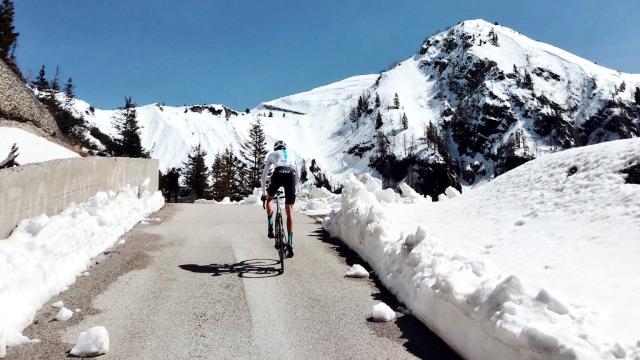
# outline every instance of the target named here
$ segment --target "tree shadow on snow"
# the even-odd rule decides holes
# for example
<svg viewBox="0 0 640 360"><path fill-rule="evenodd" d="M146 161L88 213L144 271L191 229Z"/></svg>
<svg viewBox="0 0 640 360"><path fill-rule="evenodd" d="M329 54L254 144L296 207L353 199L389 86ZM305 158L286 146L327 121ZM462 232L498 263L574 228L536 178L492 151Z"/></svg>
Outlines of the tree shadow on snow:
<svg viewBox="0 0 640 360"><path fill-rule="evenodd" d="M374 285L374 291L371 295L374 300L384 302L396 312L397 317L391 324L395 323L400 333L400 338L407 351L420 358L425 359L452 360L463 360L460 356L451 349L448 345L408 311L395 297L392 293L387 290L377 277L369 265L355 252L338 239L330 237L326 231L318 229L310 235L329 245L349 266L359 264L366 268ZM388 329L390 323L377 323L371 317L367 319L376 333L393 338L397 336L392 329Z"/></svg>
<svg viewBox="0 0 640 360"><path fill-rule="evenodd" d="M180 268L184 270L196 273L209 273L213 276L219 276L227 274L237 274L238 277L245 278L265 278L278 276L283 274L279 265L279 261L274 259L250 259L232 264L211 264L207 265L187 264L179 265Z"/></svg>

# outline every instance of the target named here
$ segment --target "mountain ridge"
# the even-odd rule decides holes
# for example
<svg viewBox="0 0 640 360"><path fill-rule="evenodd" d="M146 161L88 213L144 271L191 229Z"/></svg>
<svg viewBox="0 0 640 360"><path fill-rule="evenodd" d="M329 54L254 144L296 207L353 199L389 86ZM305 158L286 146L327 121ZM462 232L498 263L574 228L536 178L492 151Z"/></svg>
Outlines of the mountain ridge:
<svg viewBox="0 0 640 360"><path fill-rule="evenodd" d="M153 104L139 107L143 145L161 160L163 170L180 164L192 146L202 142L211 164L213 155L230 146L238 155L241 142L245 141L250 123L262 119L269 143L281 138L287 142L298 160L315 160L336 186L348 172L371 172L392 187L405 180L425 194L438 195L448 186L474 185L484 182L525 162L548 153L577 146L640 135L640 75L623 73L606 68L553 46L529 38L511 29L481 20L468 20L424 40L418 51L392 68L379 74L359 75L300 93L264 102L248 112L219 112L223 105L196 105L189 107L172 107ZM106 110L89 111L90 105L78 100L74 110L106 134L114 134L110 123L115 112Z"/></svg>

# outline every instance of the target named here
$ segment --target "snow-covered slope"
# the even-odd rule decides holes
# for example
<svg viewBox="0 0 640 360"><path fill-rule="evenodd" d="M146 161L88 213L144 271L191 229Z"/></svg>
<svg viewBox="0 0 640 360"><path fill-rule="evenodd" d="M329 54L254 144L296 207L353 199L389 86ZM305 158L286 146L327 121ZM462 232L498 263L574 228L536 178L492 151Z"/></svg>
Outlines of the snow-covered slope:
<svg viewBox="0 0 640 360"><path fill-rule="evenodd" d="M637 137L640 133L640 76L607 69L547 44L532 40L510 29L480 20L470 20L427 39L415 55L381 74L357 76L306 92L266 102L246 114L227 110L221 105L182 107L148 105L138 108L143 143L161 163L163 169L181 164L190 148L200 142L208 153L210 163L214 154L230 146L237 153L253 121L261 118L270 144L276 139L284 139L299 158L316 161L334 183L339 183L350 173L367 171L393 185L405 180L421 192L435 196L451 185L480 183L529 160L562 149L621 138ZM108 134L114 133L111 124L114 111L99 110L89 111L89 104L77 100L74 108L90 122ZM428 135L428 124L435 126Z"/></svg>
<svg viewBox="0 0 640 360"><path fill-rule="evenodd" d="M45 138L24 130L18 128L8 127L0 127L0 157L3 158L7 155L11 147L15 142L19 149L19 155L16 161L21 165L32 163L65 158L79 157L78 154L62 146L50 141Z"/></svg>
<svg viewBox="0 0 640 360"><path fill-rule="evenodd" d="M637 275L637 256L640 248L640 138L614 141L558 152L527 163L482 186L437 203L415 197L409 188L400 195L389 189L383 191L380 181L367 176L346 178L340 210L331 214L326 227L333 236L339 237L370 263L383 283L422 320L468 359L637 359L640 354L640 279Z"/></svg>

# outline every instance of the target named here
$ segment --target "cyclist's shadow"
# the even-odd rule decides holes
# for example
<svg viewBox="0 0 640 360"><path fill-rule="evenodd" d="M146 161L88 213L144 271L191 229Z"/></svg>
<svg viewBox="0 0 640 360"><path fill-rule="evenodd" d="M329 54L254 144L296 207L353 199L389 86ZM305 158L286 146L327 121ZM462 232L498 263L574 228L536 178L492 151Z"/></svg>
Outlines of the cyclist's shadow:
<svg viewBox="0 0 640 360"><path fill-rule="evenodd" d="M226 274L237 274L238 277L245 278L265 278L278 276L282 274L281 268L279 266L279 261L274 259L250 259L232 264L212 264L206 265L188 264L178 265L181 269L197 273L210 273L214 276L220 276Z"/></svg>

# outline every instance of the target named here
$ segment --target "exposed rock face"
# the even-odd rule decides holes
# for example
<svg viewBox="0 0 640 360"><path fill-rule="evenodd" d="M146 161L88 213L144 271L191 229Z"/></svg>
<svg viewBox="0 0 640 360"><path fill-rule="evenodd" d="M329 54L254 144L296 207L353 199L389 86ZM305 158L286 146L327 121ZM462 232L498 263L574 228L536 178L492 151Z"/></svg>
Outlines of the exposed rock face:
<svg viewBox="0 0 640 360"><path fill-rule="evenodd" d="M460 24L425 41L414 61L418 61L422 71L433 85L436 94L429 103L430 107L440 109L440 128L453 139L452 156L459 160L464 180L471 184L475 179L468 166L481 159L487 166L489 175L499 175L544 153L606 141L640 136L640 107L633 92L640 82L640 76L622 73L601 67L557 48L531 40L512 30L479 20L472 20Z"/></svg>
<svg viewBox="0 0 640 360"><path fill-rule="evenodd" d="M59 137L60 132L54 119L51 115L38 100L33 93L10 69L4 62L0 60L0 120L24 123L30 124L38 128L48 135Z"/></svg>

